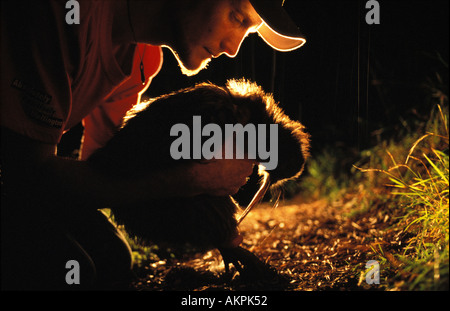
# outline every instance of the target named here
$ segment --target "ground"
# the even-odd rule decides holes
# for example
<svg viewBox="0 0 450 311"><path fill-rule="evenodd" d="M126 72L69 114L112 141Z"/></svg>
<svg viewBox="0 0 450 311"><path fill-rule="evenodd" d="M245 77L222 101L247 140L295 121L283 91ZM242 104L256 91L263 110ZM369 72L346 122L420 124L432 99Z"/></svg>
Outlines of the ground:
<svg viewBox="0 0 450 311"><path fill-rule="evenodd" d="M387 214L374 211L370 212L354 213L358 208L358 196L352 195L346 199L331 203L324 199L306 203L299 197L279 204L276 208L271 203L264 203L254 209L241 224L240 229L244 237L243 247L254 253L259 259L267 264L267 273L251 280L241 277L237 272L232 276L224 274L224 267L220 253L216 250L205 253L190 254L180 258L168 258L146 263L136 269L139 279L133 286L138 290L273 290L296 291L321 290L356 290L360 289L381 290L387 285L382 283L387 279L381 267L381 285L367 284L364 275L366 261L377 259L375 248L383 248L385 257L389 257L389 250L402 243L398 233L395 237L395 232L384 230L390 227L394 218Z"/></svg>

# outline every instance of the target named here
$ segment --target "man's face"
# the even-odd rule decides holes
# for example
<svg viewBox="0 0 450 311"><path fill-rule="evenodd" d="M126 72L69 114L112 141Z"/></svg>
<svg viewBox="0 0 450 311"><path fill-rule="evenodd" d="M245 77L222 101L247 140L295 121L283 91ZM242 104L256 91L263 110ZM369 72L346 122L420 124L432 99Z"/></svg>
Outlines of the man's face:
<svg viewBox="0 0 450 311"><path fill-rule="evenodd" d="M194 75L206 67L210 60L224 54L230 57L235 57L239 50L241 44L245 37L251 32L255 32L262 21L248 0L209 0L205 1L197 1L197 4L191 4L186 6L184 15L182 11L178 22L173 28L174 38L169 47L173 52L177 59L183 72L188 75Z"/></svg>

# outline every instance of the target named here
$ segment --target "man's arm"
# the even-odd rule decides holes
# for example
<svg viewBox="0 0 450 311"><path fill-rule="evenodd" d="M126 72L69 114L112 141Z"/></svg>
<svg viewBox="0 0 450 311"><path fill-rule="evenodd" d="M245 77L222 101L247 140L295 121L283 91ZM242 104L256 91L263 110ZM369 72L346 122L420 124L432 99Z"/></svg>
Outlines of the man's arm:
<svg viewBox="0 0 450 311"><path fill-rule="evenodd" d="M251 174L253 162L246 160L224 160L212 161L207 164L193 164L160 172L156 172L139 180L115 179L104 176L91 167L87 162L63 158L56 156L56 146L35 141L15 133L7 129L2 128L2 172L7 188L14 187L21 191L31 191L35 193L47 202L79 208L101 208L136 203L140 201L171 196L187 197L205 193L213 195L223 195L234 194L246 182L246 177Z"/></svg>

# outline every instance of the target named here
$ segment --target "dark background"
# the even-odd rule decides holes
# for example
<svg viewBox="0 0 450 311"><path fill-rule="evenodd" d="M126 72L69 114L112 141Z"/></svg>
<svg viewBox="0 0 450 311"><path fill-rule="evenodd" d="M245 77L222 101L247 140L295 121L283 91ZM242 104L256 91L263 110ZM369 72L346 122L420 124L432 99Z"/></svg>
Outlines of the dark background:
<svg viewBox="0 0 450 311"><path fill-rule="evenodd" d="M411 117L427 116L432 104L426 104L426 98L431 94L422 86L428 78L435 80L438 72L444 79L446 88L448 81L448 69L439 58L448 63L448 38L449 0L379 0L381 19L380 25L368 25L365 21L367 0L286 0L285 7L307 38L307 43L301 48L292 52L274 52L255 33L245 40L237 57L233 59L222 56L212 61L207 69L193 77L183 76L169 50L164 49L164 62L161 72L153 81L145 95L153 97L205 81L210 81L217 84L224 84L227 79L244 77L258 83L268 92L274 93L275 98L291 118L301 121L312 135L312 154L327 148L345 153L351 150L358 152L376 143L379 139L396 135ZM71 139L64 139L60 147L63 154L65 142Z"/></svg>
<svg viewBox="0 0 450 311"><path fill-rule="evenodd" d="M374 133L381 129L387 135L396 129L397 124L413 110L425 113L429 107L423 107L424 98L428 94L420 87L427 77L433 77L437 71L442 75L448 71L437 58L438 53L448 62L448 1L429 0L424 1L379 0L381 19L380 25L367 25L364 18L368 11L365 0L330 1L316 0L286 0L285 7L307 38L307 44L293 52L274 52L255 33L245 40L237 57L233 60L223 56L211 62L208 69L191 78L182 76L172 55L166 49L163 68L151 85L146 95L152 97L204 81L222 84L229 78L246 78L257 82L268 92L274 93L274 97L291 117L304 123L313 137L313 152L327 145L344 145L360 149L368 147L373 141Z"/></svg>

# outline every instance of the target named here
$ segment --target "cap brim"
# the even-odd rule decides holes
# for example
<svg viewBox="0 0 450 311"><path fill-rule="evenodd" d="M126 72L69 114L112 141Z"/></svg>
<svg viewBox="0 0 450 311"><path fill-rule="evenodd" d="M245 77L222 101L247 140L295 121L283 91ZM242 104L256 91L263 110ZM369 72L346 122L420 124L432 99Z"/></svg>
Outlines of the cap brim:
<svg viewBox="0 0 450 311"><path fill-rule="evenodd" d="M251 3L255 10L263 21L263 24L259 27L258 32L265 42L275 49L281 51L291 51L301 47L307 40L282 6L282 2L274 0L250 0Z"/></svg>
<svg viewBox="0 0 450 311"><path fill-rule="evenodd" d="M264 22L259 28L258 31L259 34L263 39L266 43L276 50L285 52L294 50L299 48L306 43L306 39L303 37L292 37L283 35L277 32Z"/></svg>

